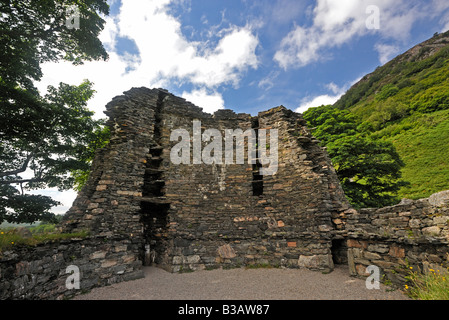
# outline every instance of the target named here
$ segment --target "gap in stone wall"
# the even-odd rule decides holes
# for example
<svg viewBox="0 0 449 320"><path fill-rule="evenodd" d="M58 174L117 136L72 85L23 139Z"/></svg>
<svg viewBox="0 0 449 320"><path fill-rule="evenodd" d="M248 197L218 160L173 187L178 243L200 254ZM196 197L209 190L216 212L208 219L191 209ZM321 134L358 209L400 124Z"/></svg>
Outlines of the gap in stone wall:
<svg viewBox="0 0 449 320"><path fill-rule="evenodd" d="M331 250L333 262L336 265L347 265L348 263L348 258L347 253L348 249L346 241L346 239L333 239L332 242Z"/></svg>
<svg viewBox="0 0 449 320"><path fill-rule="evenodd" d="M160 204L156 203L144 202L142 204L142 221L145 227L145 256L143 260L145 266L163 264L163 257L165 256L167 249L167 243L166 236L168 221L168 212L171 205L162 203Z"/></svg>
<svg viewBox="0 0 449 320"><path fill-rule="evenodd" d="M260 174L260 170L261 166L259 159L259 150L258 146L259 142L258 132L259 128L259 121L257 117L253 117L251 120L251 125L255 132L256 136L256 159L257 159L256 163L252 165L252 188L253 196L259 196L263 195L264 185L263 179L263 175Z"/></svg>
<svg viewBox="0 0 449 320"><path fill-rule="evenodd" d="M144 265L147 266L154 264L163 264L167 251L167 241L166 237L169 220L168 214L170 206L165 197L165 186L164 171L162 167L163 157L162 159L163 148L161 144L161 131L162 119L161 115L163 106L163 101L166 96L165 92L159 92L155 113L154 138L154 145L150 146L149 154L147 155L145 172L144 177L144 183L142 189L141 214L141 218L144 228L144 240L143 256L142 260Z"/></svg>

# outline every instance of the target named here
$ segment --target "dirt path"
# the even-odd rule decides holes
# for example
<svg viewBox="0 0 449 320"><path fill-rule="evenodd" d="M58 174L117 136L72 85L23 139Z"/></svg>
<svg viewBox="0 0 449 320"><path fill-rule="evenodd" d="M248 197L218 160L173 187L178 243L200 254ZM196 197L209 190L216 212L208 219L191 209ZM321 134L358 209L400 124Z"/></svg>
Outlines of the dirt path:
<svg viewBox="0 0 449 320"><path fill-rule="evenodd" d="M408 298L400 291L389 291L389 287L383 286L378 290L368 290L365 285L366 280L350 277L347 267L338 266L334 271L328 274L302 269L243 269L200 271L190 273L176 274L169 273L161 269L150 267L144 267L145 278L137 280L115 284L107 287L93 289L90 293L75 297L74 300L404 300Z"/></svg>

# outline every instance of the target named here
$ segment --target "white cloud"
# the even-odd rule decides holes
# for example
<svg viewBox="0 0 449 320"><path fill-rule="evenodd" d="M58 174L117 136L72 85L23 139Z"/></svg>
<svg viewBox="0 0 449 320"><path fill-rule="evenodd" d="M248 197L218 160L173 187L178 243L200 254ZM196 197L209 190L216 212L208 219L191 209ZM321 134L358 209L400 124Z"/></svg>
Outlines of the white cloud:
<svg viewBox="0 0 449 320"><path fill-rule="evenodd" d="M252 35L249 29L235 27L224 36L219 42L216 48L205 56L194 56L178 66L176 75L181 78L186 78L195 84L212 87L228 83L230 83L237 87L241 79L242 73L250 67L256 69L258 62L255 52L258 42L257 38Z"/></svg>
<svg viewBox="0 0 449 320"><path fill-rule="evenodd" d="M198 106L202 107L204 112L211 113L224 108L224 101L220 93L214 92L210 95L205 88L201 88L201 89L193 91L189 93L184 91L181 96L188 101Z"/></svg>
<svg viewBox="0 0 449 320"><path fill-rule="evenodd" d="M44 74L42 81L36 84L37 88L42 92L45 92L48 85L58 86L59 82L64 82L70 84L79 85L84 79L88 79L94 83L94 88L97 92L89 102L87 107L96 112L96 117L103 117L102 111L104 110L104 106L115 96L131 88L131 82L133 86L139 86L136 79L129 81L130 75L124 73L128 65L121 57L114 53L110 53L110 58L108 62L101 61L87 62L83 65L74 67L70 62L48 63L42 64L42 70ZM144 81L140 81L140 85L144 85Z"/></svg>
<svg viewBox="0 0 449 320"><path fill-rule="evenodd" d="M449 31L449 11L441 20L442 24L444 24L444 25L441 30L440 32L443 33L447 31Z"/></svg>
<svg viewBox="0 0 449 320"><path fill-rule="evenodd" d="M449 31L449 20L443 28L442 28L441 32L443 33L447 31Z"/></svg>
<svg viewBox="0 0 449 320"><path fill-rule="evenodd" d="M294 111L299 113L303 113L310 108L318 107L322 105L332 105L339 100L344 93L354 84L358 82L362 78L358 78L351 82L345 84L341 87L332 82L324 86L333 93L331 95L330 93L312 97L308 97L304 98L299 107Z"/></svg>
<svg viewBox="0 0 449 320"><path fill-rule="evenodd" d="M275 54L274 59L284 69L292 65L301 67L320 59L322 50L326 48L338 46L345 43L355 36L360 34L366 30L366 22L367 16L365 11L368 5L368 0L358 1L360 0L318 0L317 4L313 11L314 18L312 27L296 26L286 37L282 39L280 49Z"/></svg>
<svg viewBox="0 0 449 320"><path fill-rule="evenodd" d="M99 39L103 44L106 50L111 51L115 47L116 41L116 37L115 37L118 32L117 25L113 17L103 17L103 18L106 22L104 28L100 34Z"/></svg>
<svg viewBox="0 0 449 320"><path fill-rule="evenodd" d="M291 67L301 67L320 60L327 55L326 50L330 48L334 48L348 43L352 40L362 36L378 32L384 38L399 41L404 41L409 37L412 26L418 20L434 18L444 10L448 8L447 1L435 0L431 3L418 1L394 0L317 0L313 13L313 23L309 27L297 26L282 39L279 50L274 54L274 60L284 69ZM373 29L367 28L367 20L372 18L372 12L367 12L367 8L372 5L376 6L379 10L379 29ZM380 58L385 59L385 46ZM388 48L391 52L392 47Z"/></svg>
<svg viewBox="0 0 449 320"><path fill-rule="evenodd" d="M285 24L291 23L291 21L302 14L306 5L303 1L291 0L275 0L277 1L270 0L269 2L274 4L272 6L264 4L266 8L266 14L270 19L270 23Z"/></svg>
<svg viewBox="0 0 449 320"><path fill-rule="evenodd" d="M167 6L171 0L123 0L119 15L106 18L107 23L100 37L111 58L107 62L99 61L87 62L82 66L74 66L66 62L42 64L44 77L36 86L44 93L48 84L56 86L61 82L72 84L79 84L85 79L92 81L97 94L89 103L89 107L97 112L97 116L102 116L101 112L106 104L115 96L133 87L163 87L176 90L176 84L191 83L201 88L214 89L220 85L229 84L237 87L246 71L251 68L256 69L259 63L256 51L259 41L252 31L250 26L239 26L231 25L217 32L219 40L213 48L209 43L189 41L181 33L181 23L174 17L170 15ZM140 55L120 55L114 50L119 36L133 39ZM207 97L202 89L190 93L193 97L198 96ZM216 100L212 105L219 106L218 97L215 93L210 97ZM198 105L208 109L210 105Z"/></svg>
<svg viewBox="0 0 449 320"><path fill-rule="evenodd" d="M121 11L119 21L120 35L134 39L139 49L142 61L139 66L140 72L145 72L148 78L177 78L203 86L212 87L223 84L230 83L237 86L240 80L241 74L249 68L257 68L258 62L255 51L259 41L252 33L249 27L240 27L234 26L218 31L222 37L215 48L204 48L204 43L186 41L182 34L180 22L168 14L165 8L166 1L162 4L156 1L124 1Z"/></svg>
<svg viewBox="0 0 449 320"><path fill-rule="evenodd" d="M294 111L299 113L303 113L306 111L310 108L318 107L322 105L331 105L335 103L340 98L342 94L335 95L331 95L325 94L326 95L321 95L310 99L304 100L302 104Z"/></svg>
<svg viewBox="0 0 449 320"><path fill-rule="evenodd" d="M279 77L280 73L279 71L271 71L267 76L261 79L258 83L258 87L266 91L267 91L274 87L275 85L275 80Z"/></svg>
<svg viewBox="0 0 449 320"><path fill-rule="evenodd" d="M341 93L342 89L338 87L335 83L332 82L328 84L327 83L326 88L327 88L335 94Z"/></svg>
<svg viewBox="0 0 449 320"><path fill-rule="evenodd" d="M376 44L375 47L379 54L379 60L382 65L386 63L392 59L396 55L400 52L398 47L394 45L380 44Z"/></svg>

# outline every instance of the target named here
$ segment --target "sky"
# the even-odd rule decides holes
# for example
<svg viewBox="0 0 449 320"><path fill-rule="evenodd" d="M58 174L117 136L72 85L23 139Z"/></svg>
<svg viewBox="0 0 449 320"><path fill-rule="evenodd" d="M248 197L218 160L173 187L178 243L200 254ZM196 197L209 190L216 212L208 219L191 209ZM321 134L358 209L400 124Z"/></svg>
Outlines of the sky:
<svg viewBox="0 0 449 320"><path fill-rule="evenodd" d="M332 104L363 76L419 43L432 37L435 32L443 32L449 29L449 0L439 0L262 0L109 0L110 14L105 17L106 25L99 37L109 54L109 60L88 62L81 66L74 66L67 62L41 64L43 77L36 85L44 94L48 85L56 86L61 82L78 85L86 78L93 82L96 93L87 106L95 112L95 118L104 118L105 105L114 97L134 87L163 88L192 102L210 113L224 108L253 115L280 105L299 112L325 104ZM75 196L74 192L60 194L55 192L55 197L65 204L56 211L65 213Z"/></svg>

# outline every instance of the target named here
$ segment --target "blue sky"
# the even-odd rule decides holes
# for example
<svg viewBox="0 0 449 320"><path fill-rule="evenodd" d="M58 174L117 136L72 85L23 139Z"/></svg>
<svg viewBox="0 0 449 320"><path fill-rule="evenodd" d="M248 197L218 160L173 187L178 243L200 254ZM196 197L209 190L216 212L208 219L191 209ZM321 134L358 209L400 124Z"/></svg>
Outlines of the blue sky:
<svg viewBox="0 0 449 320"><path fill-rule="evenodd" d="M110 56L109 61L88 62L81 66L74 66L65 62L42 64L44 77L37 85L42 92L49 85L57 86L59 82L78 84L85 78L94 82L97 93L88 106L96 112L96 117L103 117L104 106L115 96L131 88L141 86L163 88L196 104L209 113L221 108L253 114L281 105L301 113L310 107L333 103L357 80L402 52L431 37L436 32L449 30L449 0L418 1L412 0L219 0L110 0L111 12L105 19L107 23L100 37ZM69 197L68 203L74 200Z"/></svg>
<svg viewBox="0 0 449 320"><path fill-rule="evenodd" d="M94 82L97 94L89 105L101 118L104 105L114 97L134 86L162 87L197 104L210 113L222 107L253 114L281 104L293 110L303 111L308 107L323 103L332 103L356 81L390 59L439 32L449 29L449 2L445 0L416 1L406 0L257 0L113 0L105 29L100 37L111 56L109 62L90 62L77 68L67 63L50 63L43 65L44 77L38 85L43 91L48 84L56 85L60 81L77 84L86 78ZM374 17L372 12L366 10L373 5L378 8L378 28L368 29L365 22Z"/></svg>

